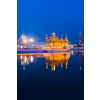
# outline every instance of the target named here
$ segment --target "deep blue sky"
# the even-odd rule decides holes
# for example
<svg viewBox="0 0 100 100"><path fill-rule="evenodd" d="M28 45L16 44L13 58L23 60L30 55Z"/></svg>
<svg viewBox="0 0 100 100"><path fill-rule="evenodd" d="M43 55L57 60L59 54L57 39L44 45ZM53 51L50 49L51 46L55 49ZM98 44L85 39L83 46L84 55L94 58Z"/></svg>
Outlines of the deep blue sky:
<svg viewBox="0 0 100 100"><path fill-rule="evenodd" d="M28 36L34 38L35 41L38 42L44 42L46 34L49 36L50 36L52 32L55 32L57 36L59 36L60 39L62 34L64 39L66 34L67 34L69 41L72 42L79 43L79 33L81 28L82 36L82 41L84 44L84 0L17 0L17 39L19 39L19 38L23 32Z"/></svg>

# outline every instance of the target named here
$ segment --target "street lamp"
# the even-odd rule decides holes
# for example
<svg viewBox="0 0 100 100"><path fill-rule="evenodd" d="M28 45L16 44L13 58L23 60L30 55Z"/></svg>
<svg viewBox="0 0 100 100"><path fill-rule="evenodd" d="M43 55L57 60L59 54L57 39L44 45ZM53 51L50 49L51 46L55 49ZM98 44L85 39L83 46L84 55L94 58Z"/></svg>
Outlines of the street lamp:
<svg viewBox="0 0 100 100"><path fill-rule="evenodd" d="M30 41L30 45L32 45L32 42L35 40L31 39L28 41ZM31 48L32 48L32 47L31 46Z"/></svg>

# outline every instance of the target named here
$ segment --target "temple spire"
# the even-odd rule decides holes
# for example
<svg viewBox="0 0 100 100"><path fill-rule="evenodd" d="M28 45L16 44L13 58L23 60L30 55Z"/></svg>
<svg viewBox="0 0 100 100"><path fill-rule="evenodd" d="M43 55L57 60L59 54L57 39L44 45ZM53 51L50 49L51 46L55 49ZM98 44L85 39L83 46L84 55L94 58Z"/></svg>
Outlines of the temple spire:
<svg viewBox="0 0 100 100"><path fill-rule="evenodd" d="M46 33L46 38L44 39L48 39L48 38Z"/></svg>
<svg viewBox="0 0 100 100"><path fill-rule="evenodd" d="M55 33L53 33L53 36L55 36Z"/></svg>
<svg viewBox="0 0 100 100"><path fill-rule="evenodd" d="M65 39L68 40L67 37L67 33Z"/></svg>
<svg viewBox="0 0 100 100"><path fill-rule="evenodd" d="M55 32L54 32L50 34L53 36L55 36Z"/></svg>

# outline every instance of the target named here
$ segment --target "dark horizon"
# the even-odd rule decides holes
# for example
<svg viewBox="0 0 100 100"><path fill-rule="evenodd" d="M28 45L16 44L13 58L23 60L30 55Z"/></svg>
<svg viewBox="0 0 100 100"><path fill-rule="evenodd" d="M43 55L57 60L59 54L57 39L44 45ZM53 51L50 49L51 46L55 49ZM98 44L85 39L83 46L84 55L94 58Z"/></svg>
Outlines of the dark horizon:
<svg viewBox="0 0 100 100"><path fill-rule="evenodd" d="M61 37L62 34L64 39L66 34L67 34L68 38L68 40L71 42L79 43L79 33L81 28L82 36L82 43L84 43L84 0L69 0L71 1L63 0L43 0L27 0L17 0L17 39L19 39L23 32L24 30L25 35L29 37L29 38L32 37L35 41L36 42L44 42L46 34L47 34L49 38L51 35L51 33L55 32L57 37L58 35L60 39Z"/></svg>

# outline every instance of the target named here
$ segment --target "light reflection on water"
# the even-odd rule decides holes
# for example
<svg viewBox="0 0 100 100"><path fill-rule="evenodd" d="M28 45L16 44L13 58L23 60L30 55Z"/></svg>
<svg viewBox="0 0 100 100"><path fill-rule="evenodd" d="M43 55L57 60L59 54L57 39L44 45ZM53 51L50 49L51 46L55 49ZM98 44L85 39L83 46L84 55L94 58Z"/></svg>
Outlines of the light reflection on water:
<svg viewBox="0 0 100 100"><path fill-rule="evenodd" d="M67 70L68 63L68 59L69 60L71 55L79 54L77 55L79 55L80 65L80 69L81 71L81 66L82 60L83 50L82 52L78 52L70 51L72 52L67 52L67 54L65 53L45 53L39 54L29 55L31 54L27 55L29 54L25 55L20 55L22 54L18 55L18 60L22 61L21 62L22 67L23 65L23 70L25 70L25 66L30 65L28 64L32 63L34 58L45 58L45 66L47 70L49 65L50 65L51 69L51 71L55 71L57 66L61 66L59 67L63 68L63 64L65 64Z"/></svg>
<svg viewBox="0 0 100 100"><path fill-rule="evenodd" d="M43 53L25 54L21 54L17 55L17 77L17 85L18 91L17 89L18 95L18 100L84 100L84 52L82 51L83 52L69 51L71 52L63 53Z"/></svg>

